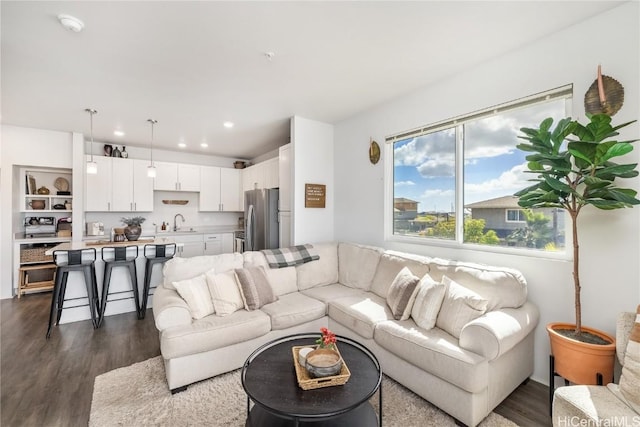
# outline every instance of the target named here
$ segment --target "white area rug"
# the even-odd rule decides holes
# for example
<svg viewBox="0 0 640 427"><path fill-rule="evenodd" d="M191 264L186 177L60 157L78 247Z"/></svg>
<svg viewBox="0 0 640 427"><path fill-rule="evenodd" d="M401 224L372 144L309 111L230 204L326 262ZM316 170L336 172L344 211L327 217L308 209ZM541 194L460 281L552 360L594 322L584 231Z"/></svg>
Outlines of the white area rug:
<svg viewBox="0 0 640 427"><path fill-rule="evenodd" d="M139 363L102 374L95 379L89 426L93 427L142 425L167 426L244 426L246 418L246 396L240 382L240 369L190 386L186 391L172 395L167 386L161 357L156 357ZM383 425L408 427L413 426L455 426L454 420L446 414L386 376L383 381ZM479 425L483 427L506 426L517 426L499 415L492 413ZM377 393L371 400L377 411Z"/></svg>

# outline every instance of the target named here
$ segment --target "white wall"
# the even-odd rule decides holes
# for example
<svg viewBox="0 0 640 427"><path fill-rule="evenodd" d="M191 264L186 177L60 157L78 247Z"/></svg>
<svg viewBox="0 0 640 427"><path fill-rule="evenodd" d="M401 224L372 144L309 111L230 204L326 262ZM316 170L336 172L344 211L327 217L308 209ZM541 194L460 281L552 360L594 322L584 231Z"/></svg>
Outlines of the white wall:
<svg viewBox="0 0 640 427"><path fill-rule="evenodd" d="M604 74L614 77L625 86L625 105L614 118L615 124L639 118L639 3L630 2L587 21L442 81L335 125L335 181L340 184L335 188L335 240L356 242L429 255L519 268L528 280L530 300L540 308L541 320L536 332L534 379L547 384L549 347L545 324L552 321L574 321L572 266L570 261L539 259L524 255L507 255L476 251L406 244L384 240L383 227L384 181L384 158L375 166L368 161L368 147L370 136L382 143L386 136L571 83L574 87L573 109L574 117L584 117L583 96L595 78L597 65L602 64ZM583 323L613 333L615 329L615 319L619 311L634 311L640 300L640 253L639 240L640 208L605 212L587 208L580 216ZM640 137L637 123L624 130L623 136L630 139ZM625 159L636 163L640 157L640 146ZM638 179L624 181L624 185L638 189Z"/></svg>
<svg viewBox="0 0 640 427"><path fill-rule="evenodd" d="M295 116L292 120L291 130L292 128L293 161L294 167L293 178L294 234L293 239L295 244L301 244L334 240L334 195L337 190L334 184L334 131L332 125ZM326 203L325 208L305 208L305 184L321 184L326 185Z"/></svg>

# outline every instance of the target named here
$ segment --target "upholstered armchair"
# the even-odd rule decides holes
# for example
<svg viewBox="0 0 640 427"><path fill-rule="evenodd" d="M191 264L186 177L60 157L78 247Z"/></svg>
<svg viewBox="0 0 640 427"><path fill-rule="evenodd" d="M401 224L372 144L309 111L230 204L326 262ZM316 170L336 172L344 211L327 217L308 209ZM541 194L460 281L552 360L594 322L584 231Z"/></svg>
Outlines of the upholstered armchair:
<svg viewBox="0 0 640 427"><path fill-rule="evenodd" d="M640 395L640 305L636 313L625 312L618 315L616 331L616 345L617 357L623 368L619 384L609 384L605 386L575 385L557 388L554 394L552 414L553 427L614 425L625 426L640 426Z"/></svg>

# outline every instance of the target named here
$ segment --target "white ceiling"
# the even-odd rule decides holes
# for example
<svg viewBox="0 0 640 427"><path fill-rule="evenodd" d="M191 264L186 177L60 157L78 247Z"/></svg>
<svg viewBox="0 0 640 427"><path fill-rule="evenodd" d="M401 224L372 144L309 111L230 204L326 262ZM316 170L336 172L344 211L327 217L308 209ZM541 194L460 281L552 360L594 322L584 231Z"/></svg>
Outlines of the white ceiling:
<svg viewBox="0 0 640 427"><path fill-rule="evenodd" d="M177 142L185 141L185 151L230 157L253 158L289 142L289 118L295 115L334 124L357 113L499 55L621 4L613 1L503 1L491 2L427 1L293 2L89 1L61 2L1 1L1 111L4 124L89 134L89 115L83 110L91 106L100 112L94 117L94 138L101 142L148 147L151 133L147 118L159 120L155 128L154 146L178 151ZM73 15L86 24L79 34L64 29L55 17L61 13ZM112 135L116 127L127 133L122 139ZM228 119L236 124L231 130L222 126ZM557 55L571 46L559 46ZM204 150L199 144L204 141L210 145ZM275 53L270 61L264 52Z"/></svg>

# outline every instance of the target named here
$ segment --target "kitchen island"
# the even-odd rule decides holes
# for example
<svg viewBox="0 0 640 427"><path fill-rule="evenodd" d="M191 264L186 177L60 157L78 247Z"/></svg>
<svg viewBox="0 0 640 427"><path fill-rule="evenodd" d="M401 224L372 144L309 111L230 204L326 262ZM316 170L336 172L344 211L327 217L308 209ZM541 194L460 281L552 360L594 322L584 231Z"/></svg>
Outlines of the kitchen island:
<svg viewBox="0 0 640 427"><path fill-rule="evenodd" d="M55 250L73 250L96 249L96 259L95 266L99 295L101 295L103 283L104 263L101 258L101 249L105 247L118 246L138 246L138 255L136 262L138 293L141 297L144 285L145 267L144 246L148 244L162 244L175 243L179 248L181 243L176 243L172 237L158 237L154 238L142 238L136 241L112 242L104 239L67 242L62 243L47 250L45 255L52 255ZM64 307L59 324L91 319L88 303L88 298L83 276L81 272L69 272ZM110 283L108 300L105 311L105 317L128 312L135 313L136 309L133 291L131 290L130 279L128 268L113 268ZM155 287L162 279L161 267L155 267L151 279L151 288ZM152 298L150 298L147 307L152 307ZM153 294L153 288L149 294Z"/></svg>

